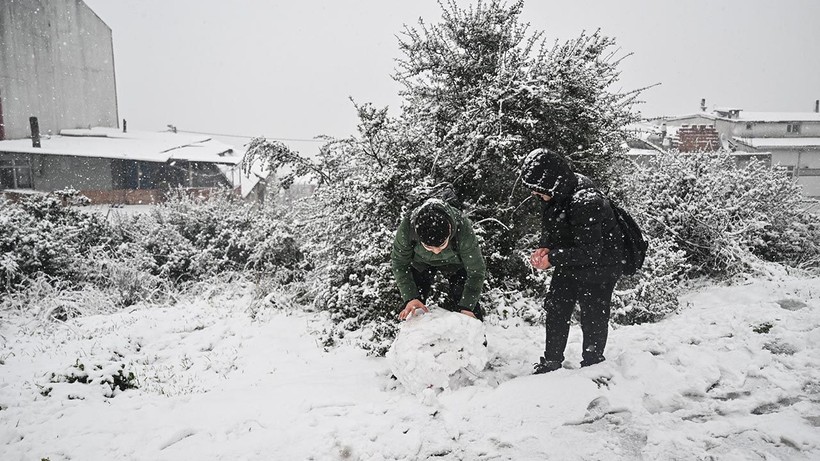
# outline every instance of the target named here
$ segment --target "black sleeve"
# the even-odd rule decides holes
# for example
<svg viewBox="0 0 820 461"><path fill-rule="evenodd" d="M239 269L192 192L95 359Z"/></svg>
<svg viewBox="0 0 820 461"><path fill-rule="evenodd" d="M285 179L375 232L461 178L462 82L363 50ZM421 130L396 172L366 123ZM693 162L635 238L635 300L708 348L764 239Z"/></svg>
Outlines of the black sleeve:
<svg viewBox="0 0 820 461"><path fill-rule="evenodd" d="M573 242L571 246L551 250L549 254L549 260L552 265L557 267L564 266L589 266L599 264L604 250L603 226L604 210L604 199L597 193L587 193L574 198L570 208L569 222L573 237Z"/></svg>
<svg viewBox="0 0 820 461"><path fill-rule="evenodd" d="M552 249L554 246L554 235L552 235L550 223L548 217L554 210L554 205L547 202L541 202L541 234L539 242L539 248L547 248Z"/></svg>

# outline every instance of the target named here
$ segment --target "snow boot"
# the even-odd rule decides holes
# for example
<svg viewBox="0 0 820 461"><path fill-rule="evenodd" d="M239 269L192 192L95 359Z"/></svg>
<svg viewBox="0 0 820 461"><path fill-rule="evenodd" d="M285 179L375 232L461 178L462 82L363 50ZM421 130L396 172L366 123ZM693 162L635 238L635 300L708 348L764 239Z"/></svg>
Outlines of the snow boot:
<svg viewBox="0 0 820 461"><path fill-rule="evenodd" d="M585 353L582 361L581 362L581 367L586 367L600 363L605 361L605 357L599 354L589 353L590 354Z"/></svg>
<svg viewBox="0 0 820 461"><path fill-rule="evenodd" d="M539 362L534 364L534 369L533 374L535 375L542 374L554 371L562 368L562 363L559 361L548 360L542 356Z"/></svg>

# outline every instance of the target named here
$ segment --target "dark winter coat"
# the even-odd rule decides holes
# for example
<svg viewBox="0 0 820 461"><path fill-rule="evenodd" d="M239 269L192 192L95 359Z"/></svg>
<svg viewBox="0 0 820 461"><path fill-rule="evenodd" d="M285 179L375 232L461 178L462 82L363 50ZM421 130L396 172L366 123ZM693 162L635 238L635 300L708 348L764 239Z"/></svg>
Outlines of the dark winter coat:
<svg viewBox="0 0 820 461"><path fill-rule="evenodd" d="M525 161L522 182L529 188L551 196L551 200L542 203L542 231L539 247L551 249L548 256L551 265L558 270L569 270L584 278L595 279L620 274L623 256L623 237L609 202L595 187L594 183L585 176L573 173L565 159L557 154L547 150L532 152Z"/></svg>
<svg viewBox="0 0 820 461"><path fill-rule="evenodd" d="M410 271L411 266L421 273L431 267L444 268L463 267L468 274L459 306L472 311L480 297L486 275L486 266L471 223L460 211L439 200L434 205L444 211L450 222L451 233L448 246L438 255L424 249L414 231L411 222L413 218L412 214L403 218L396 233L391 254L392 270L402 297L405 303L413 299L419 299L420 294Z"/></svg>

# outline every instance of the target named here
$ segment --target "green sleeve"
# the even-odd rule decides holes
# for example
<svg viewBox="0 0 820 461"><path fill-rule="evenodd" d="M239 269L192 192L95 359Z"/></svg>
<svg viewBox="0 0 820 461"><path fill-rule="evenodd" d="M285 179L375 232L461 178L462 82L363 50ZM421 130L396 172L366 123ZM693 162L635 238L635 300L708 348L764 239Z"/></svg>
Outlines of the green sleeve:
<svg viewBox="0 0 820 461"><path fill-rule="evenodd" d="M405 303L413 299L419 299L419 294L418 289L413 279L411 272L411 266L414 250L410 230L409 217L404 217L401 222L395 236L391 253L391 262L392 270L402 298Z"/></svg>
<svg viewBox="0 0 820 461"><path fill-rule="evenodd" d="M458 248L462 262L467 273L467 277L462 297L459 305L467 310L473 310L479 300L483 287L486 276L486 265L479 246L477 238L472 228L472 224L468 218L463 217L459 232L459 239Z"/></svg>

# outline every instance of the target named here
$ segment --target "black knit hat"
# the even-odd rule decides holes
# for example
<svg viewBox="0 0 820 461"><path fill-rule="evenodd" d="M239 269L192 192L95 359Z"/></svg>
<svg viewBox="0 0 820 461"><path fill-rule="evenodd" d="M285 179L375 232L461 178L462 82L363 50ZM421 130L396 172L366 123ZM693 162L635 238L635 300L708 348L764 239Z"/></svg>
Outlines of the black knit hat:
<svg viewBox="0 0 820 461"><path fill-rule="evenodd" d="M418 212L415 222L415 230L421 243L431 247L440 247L450 235L450 220L446 214L446 212L438 207L424 205Z"/></svg>
<svg viewBox="0 0 820 461"><path fill-rule="evenodd" d="M523 184L533 190L559 199L570 196L574 191L578 183L576 176L572 171L566 158L548 149L535 149L527 155L523 163L521 178Z"/></svg>

